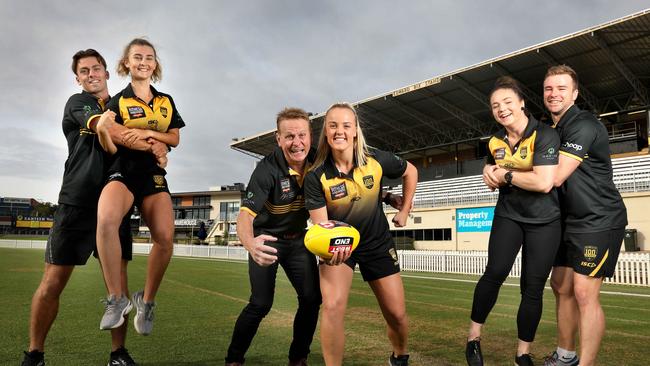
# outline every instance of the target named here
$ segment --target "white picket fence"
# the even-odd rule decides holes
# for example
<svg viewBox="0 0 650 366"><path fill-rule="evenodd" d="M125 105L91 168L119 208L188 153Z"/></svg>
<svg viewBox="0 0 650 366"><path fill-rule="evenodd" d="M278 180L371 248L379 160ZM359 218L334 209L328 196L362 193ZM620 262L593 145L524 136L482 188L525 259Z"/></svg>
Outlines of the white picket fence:
<svg viewBox="0 0 650 366"><path fill-rule="evenodd" d="M398 251L401 268L406 271L431 272L461 274L481 275L485 269L487 262L487 251L432 251L410 250L408 251ZM605 280L606 283L640 286L650 286L650 253L644 252L620 252L614 276ZM521 253L516 258L509 277L521 277Z"/></svg>
<svg viewBox="0 0 650 366"><path fill-rule="evenodd" d="M402 271L409 271L477 275L481 275L487 263L487 251L439 251L399 250L398 255ZM650 253L644 252L621 252L618 261L615 274L612 278L606 279L606 283L650 287ZM247 251L242 247L213 246L185 245L175 244L174 249L174 255L179 256L205 258L214 258L234 260L245 260L249 257ZM41 240L0 240L0 248L23 248L44 249L46 242ZM132 251L136 254L149 254L152 244L134 243ZM509 277L521 277L521 256L518 254Z"/></svg>

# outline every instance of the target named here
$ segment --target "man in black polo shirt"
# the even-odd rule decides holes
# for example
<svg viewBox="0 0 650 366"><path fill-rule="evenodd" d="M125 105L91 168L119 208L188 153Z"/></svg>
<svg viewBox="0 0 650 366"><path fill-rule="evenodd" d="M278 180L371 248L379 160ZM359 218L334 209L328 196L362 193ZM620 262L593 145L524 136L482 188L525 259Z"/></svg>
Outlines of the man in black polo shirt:
<svg viewBox="0 0 650 366"><path fill-rule="evenodd" d="M98 130L107 138L111 139L109 131L105 127L114 116L112 112L102 113L109 96L106 81L109 76L104 58L94 49L76 52L73 58L72 69L83 91L70 97L65 107L62 125L64 134L67 140L69 154L65 164L65 169L53 225L45 250L45 268L43 278L32 299L30 321L30 341L29 352L25 352L22 366L44 366L44 346L46 337L58 312L59 298L71 275L75 265L84 265L95 248L95 238L97 201L105 179L104 154L97 135ZM110 355L109 365L136 365L124 347L127 325L126 320L122 326L112 331L112 351ZM132 251L128 214L120 230L123 258L122 265L123 283L126 287L126 266ZM132 147L157 152L157 157L165 158L167 147L139 141Z"/></svg>
<svg viewBox="0 0 650 366"><path fill-rule="evenodd" d="M564 221L563 241L558 252L550 283L556 296L558 335L558 349L546 360L545 365L575 365L588 366L594 364L600 343L605 330L605 317L598 298L603 278L613 276L627 223L626 209L619 193L614 184L607 130L589 111L582 111L574 104L578 95L576 71L565 65L549 67L544 82L544 103L549 111L561 141L559 166L555 186L560 187L560 198ZM580 358L575 353L575 334L580 330Z"/></svg>
<svg viewBox="0 0 650 366"><path fill-rule="evenodd" d="M306 173L311 144L311 134L308 114L299 108L286 108L279 113L276 120L277 126L276 139L279 146L258 164L252 175L243 199L237 222L237 234L249 254L249 272L251 291L249 303L242 311L236 322L226 359L226 365L243 365L244 357L261 322L270 310L273 302L276 274L280 263L298 295L298 309L294 320L293 339L289 352L289 365L305 365L317 322L321 298L319 286L319 278L315 256L306 250L303 241L308 214L304 207L303 178Z"/></svg>

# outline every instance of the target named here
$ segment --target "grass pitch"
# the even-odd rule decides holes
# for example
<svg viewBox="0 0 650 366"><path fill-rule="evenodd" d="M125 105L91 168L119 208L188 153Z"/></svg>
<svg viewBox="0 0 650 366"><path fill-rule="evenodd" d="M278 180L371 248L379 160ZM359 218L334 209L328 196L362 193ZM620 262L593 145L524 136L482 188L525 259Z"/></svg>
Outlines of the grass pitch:
<svg viewBox="0 0 650 366"><path fill-rule="evenodd" d="M130 328L126 347L140 365L222 365L235 320L248 299L249 289L246 263L182 258L175 257L171 263L157 299L155 328L152 336L142 337ZM464 365L464 346L476 277L403 272L411 328L409 344L412 365ZM46 359L49 365L106 365L110 350L110 335L97 329L103 308L99 301L105 294L100 270L95 259L90 259L88 265L77 267L61 299L59 314L46 341ZM41 278L43 266L42 250L0 249L0 365L18 365L28 342L28 326L31 297ZM645 365L649 362L646 353L650 335L650 289L618 286L604 286L604 290L628 293L633 295L603 294L601 298L607 318L607 329L598 360L598 365ZM385 333L384 322L372 292L359 276L355 276L346 318L346 350L345 365L386 365L390 349ZM286 365L286 357L291 339L292 318L297 304L292 288L281 270L278 275L274 308L261 325L247 356L247 365ZM516 346L516 314L519 301L518 286L504 286L484 329L482 345L487 365L512 365ZM551 291L546 291L543 316L532 351L540 365L542 355L554 349L555 337L554 299ZM142 288L146 266L146 257L136 256L129 269L129 283L132 291ZM310 365L323 365L317 333L310 358Z"/></svg>

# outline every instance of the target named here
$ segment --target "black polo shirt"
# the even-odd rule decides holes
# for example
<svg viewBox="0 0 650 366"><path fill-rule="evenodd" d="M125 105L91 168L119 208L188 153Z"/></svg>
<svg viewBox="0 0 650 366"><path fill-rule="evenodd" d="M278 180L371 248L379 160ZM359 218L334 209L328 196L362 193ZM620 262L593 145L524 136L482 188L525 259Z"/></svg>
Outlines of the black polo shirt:
<svg viewBox="0 0 650 366"><path fill-rule="evenodd" d="M303 176L289 167L280 147L276 147L274 151L259 162L252 174L242 201L241 211L246 211L254 217L253 226L255 236L262 234L268 234L276 236L289 235L301 233L305 230L308 217L308 213L305 209L303 187ZM307 159L313 161L313 151L311 151ZM307 164L305 172L309 165Z"/></svg>
<svg viewBox="0 0 650 366"><path fill-rule="evenodd" d="M65 105L62 123L62 128L68 144L68 156L65 164L62 184L58 200L62 204L92 208L97 206L97 201L104 183L105 161L105 154L96 135L89 127L89 121L104 112L104 101L85 91L80 92L71 96Z"/></svg>
<svg viewBox="0 0 650 366"><path fill-rule="evenodd" d="M115 121L129 128L148 129L164 133L173 128L183 128L185 124L176 107L171 96L157 91L153 86L150 87L154 97L150 103L145 102L136 96L129 82L126 88L112 98L106 107L116 113ZM123 168L127 174L131 172L148 173L160 170L165 171L157 167L157 161L154 155L149 152L131 150L122 146L118 146L118 151L114 158L121 159L124 163Z"/></svg>
<svg viewBox="0 0 650 366"><path fill-rule="evenodd" d="M627 215L625 206L621 197L613 182L613 173L610 154L608 135L606 127L588 111L582 111L575 105L567 110L555 127L558 132L561 141L560 154L581 162L577 169L570 175L561 188L560 196L567 232L583 233L588 232L598 232L615 228L621 228L627 226Z"/></svg>
<svg viewBox="0 0 650 366"><path fill-rule="evenodd" d="M355 166L349 174L340 173L332 160L331 156L320 166L309 172L306 176L305 189L306 207L309 211L327 206L328 219L341 221L350 224L360 232L360 243L355 252L366 252L380 247L391 239L388 222L382 208L382 177L393 179L401 177L405 172L407 165L406 161L391 153L375 149L371 149L366 166Z"/></svg>
<svg viewBox="0 0 650 366"><path fill-rule="evenodd" d="M507 133L505 129L501 129L498 133L492 136L488 144L490 154L487 159L489 164L495 164L512 171L532 171L534 166L551 165L557 165L560 142L558 135L551 127L539 122L530 115L528 123L519 142L511 149L507 139ZM548 193L528 191L518 187L505 185L500 187L498 200L495 210L495 215L526 223L547 223L560 218L560 207L557 190L553 189Z"/></svg>

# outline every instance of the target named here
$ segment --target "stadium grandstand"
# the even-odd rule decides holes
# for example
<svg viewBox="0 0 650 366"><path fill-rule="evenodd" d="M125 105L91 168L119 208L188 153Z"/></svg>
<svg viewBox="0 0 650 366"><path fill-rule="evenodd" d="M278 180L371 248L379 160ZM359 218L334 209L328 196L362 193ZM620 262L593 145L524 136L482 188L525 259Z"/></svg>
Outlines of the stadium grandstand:
<svg viewBox="0 0 650 366"><path fill-rule="evenodd" d="M543 121L548 121L542 100L542 83L547 67L558 64L568 64L576 70L580 78L577 105L593 112L609 131L615 182L623 196L628 209L630 233L635 234L633 246L626 245L626 250L650 249L646 236L650 235L650 220L647 218L647 207L650 206L650 157L648 155L650 109L650 9L580 31L353 103L356 106L369 145L391 151L407 159L420 170L412 222L398 231L392 226L393 236L407 239L416 249L434 249L434 250L486 250L489 227L482 224L490 221L497 194L489 191L483 184L480 174L487 154L488 137L499 128L492 118L487 96L497 78L506 75L516 78L523 86L527 107L534 116ZM276 145L273 129L246 138L234 139L231 148L257 158L267 155ZM311 117L314 141L317 141L325 114L319 113ZM390 191L400 193L401 186L392 186L395 182L382 182ZM490 218L489 220L472 221L474 218Z"/></svg>

